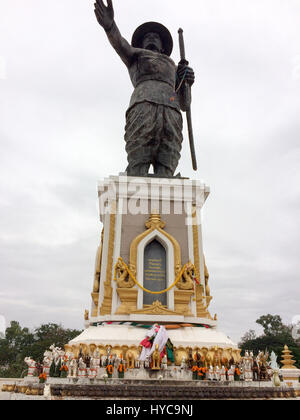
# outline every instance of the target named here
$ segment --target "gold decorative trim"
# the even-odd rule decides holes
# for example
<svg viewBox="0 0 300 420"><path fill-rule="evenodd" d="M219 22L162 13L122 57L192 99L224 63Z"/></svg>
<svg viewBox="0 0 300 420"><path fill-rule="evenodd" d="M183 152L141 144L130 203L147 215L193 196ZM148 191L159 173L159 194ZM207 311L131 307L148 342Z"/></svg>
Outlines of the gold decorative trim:
<svg viewBox="0 0 300 420"><path fill-rule="evenodd" d="M194 204L192 214L192 220L193 242L194 260L196 271L197 278L200 284L197 284L195 288L196 300L196 304L197 316L200 317L212 319L210 314L207 309L212 298L211 296L206 296L206 305L204 305L203 300L203 296L204 288L201 282L200 257L199 242L199 238L197 218L197 210Z"/></svg>
<svg viewBox="0 0 300 420"><path fill-rule="evenodd" d="M137 305L138 291L136 288L132 289L117 288L117 292L121 301L121 305L117 308L116 314L122 314L120 315L134 313L137 309Z"/></svg>
<svg viewBox="0 0 300 420"><path fill-rule="evenodd" d="M93 306L92 304L92 317L96 317L98 314L98 309L99 295L100 285L101 267L102 259L103 247L103 243L104 229L103 227L101 234L101 239L100 244L97 250L96 257L95 272L94 277L93 292L91 293Z"/></svg>
<svg viewBox="0 0 300 420"><path fill-rule="evenodd" d="M163 230L165 226L165 222L161 221L161 216L157 213L151 213L149 220L145 224L147 230L142 233L135 238L132 242L130 248L130 262L129 267L134 276L136 276L137 264L137 252L139 243L147 236L155 230L159 232L164 236L169 239L173 246L174 250L174 271L176 278L181 269L181 253L180 246L176 239L171 235Z"/></svg>
<svg viewBox="0 0 300 420"><path fill-rule="evenodd" d="M140 310L135 311L134 313L137 314L147 314L166 315L181 315L180 313L167 309L161 302L157 300L152 303L152 305L144 305L144 308Z"/></svg>
<svg viewBox="0 0 300 420"><path fill-rule="evenodd" d="M114 277L118 287L121 288L132 288L135 284L134 280L133 280L129 274L127 265L125 263L121 257L119 257L115 267L115 275Z"/></svg>
<svg viewBox="0 0 300 420"><path fill-rule="evenodd" d="M109 233L108 252L107 261L106 276L106 280L104 283L104 298L100 310L101 315L111 314L112 306L112 294L113 290L111 284L113 273L113 257L115 237L116 212L116 203L114 200L111 205L110 224Z"/></svg>
<svg viewBox="0 0 300 420"><path fill-rule="evenodd" d="M104 229L103 227L101 234L101 241L99 246L97 250L96 259L96 263L94 279L93 293L99 293L100 285L101 264L102 260L103 244Z"/></svg>
<svg viewBox="0 0 300 420"><path fill-rule="evenodd" d="M181 315L193 317L193 313L192 313L189 305L191 300L192 295L194 295L194 290L176 290L174 293L174 300L175 310L176 312L181 314Z"/></svg>

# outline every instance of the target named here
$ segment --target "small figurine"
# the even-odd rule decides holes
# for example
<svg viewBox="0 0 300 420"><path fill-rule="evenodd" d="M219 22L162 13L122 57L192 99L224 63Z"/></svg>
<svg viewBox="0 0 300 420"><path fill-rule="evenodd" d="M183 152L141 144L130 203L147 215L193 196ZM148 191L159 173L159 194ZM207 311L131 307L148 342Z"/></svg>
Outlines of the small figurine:
<svg viewBox="0 0 300 420"><path fill-rule="evenodd" d="M147 356L144 362L144 367L145 369L149 369L150 365L150 363L149 356Z"/></svg>
<svg viewBox="0 0 300 420"><path fill-rule="evenodd" d="M69 377L77 378L75 377L77 377L77 373L78 365L77 360L74 358L73 358L70 363L69 368Z"/></svg>
<svg viewBox="0 0 300 420"><path fill-rule="evenodd" d="M87 372L86 365L84 362L83 358L81 358L79 359L78 376L81 378L85 378L87 376Z"/></svg>
<svg viewBox="0 0 300 420"><path fill-rule="evenodd" d="M28 367L28 377L31 377L35 376L37 371L36 366L36 362L30 357L26 357L24 360Z"/></svg>
<svg viewBox="0 0 300 420"><path fill-rule="evenodd" d="M225 382L226 380L226 370L224 366L222 364L222 367L220 373L220 381Z"/></svg>
<svg viewBox="0 0 300 420"><path fill-rule="evenodd" d="M160 370L160 355L158 343L157 345L156 343L155 350L152 355L152 370Z"/></svg>
<svg viewBox="0 0 300 420"><path fill-rule="evenodd" d="M134 354L130 351L128 351L126 356L127 364L127 369L134 369L135 367L135 361Z"/></svg>
<svg viewBox="0 0 300 420"><path fill-rule="evenodd" d="M233 382L234 380L235 366L233 365L231 365L230 369L228 371L228 380L229 382Z"/></svg>
<svg viewBox="0 0 300 420"><path fill-rule="evenodd" d="M208 377L207 379L211 381L215 380L214 379L214 370L212 365L210 365L208 372Z"/></svg>
<svg viewBox="0 0 300 420"><path fill-rule="evenodd" d="M165 354L162 359L162 370L167 370L168 366L167 355Z"/></svg>

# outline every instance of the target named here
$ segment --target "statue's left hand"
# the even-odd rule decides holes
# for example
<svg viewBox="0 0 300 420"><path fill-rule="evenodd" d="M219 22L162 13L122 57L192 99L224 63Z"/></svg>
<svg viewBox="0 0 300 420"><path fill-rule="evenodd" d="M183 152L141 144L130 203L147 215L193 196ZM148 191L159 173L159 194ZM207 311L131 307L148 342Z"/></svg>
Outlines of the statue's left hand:
<svg viewBox="0 0 300 420"><path fill-rule="evenodd" d="M179 63L177 70L177 74L180 80L184 77L184 80L191 86L192 86L195 80L195 76L194 72L192 68L186 65ZM185 78L184 76L185 74Z"/></svg>

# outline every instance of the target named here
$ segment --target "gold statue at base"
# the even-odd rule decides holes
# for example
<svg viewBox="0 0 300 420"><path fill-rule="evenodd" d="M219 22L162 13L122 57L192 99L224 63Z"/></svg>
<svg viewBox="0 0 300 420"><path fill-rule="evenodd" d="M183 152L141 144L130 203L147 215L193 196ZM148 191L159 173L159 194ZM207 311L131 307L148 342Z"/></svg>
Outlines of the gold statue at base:
<svg viewBox="0 0 300 420"><path fill-rule="evenodd" d="M152 360L152 370L160 370L160 356L159 347L157 343L156 345L154 353L153 351Z"/></svg>

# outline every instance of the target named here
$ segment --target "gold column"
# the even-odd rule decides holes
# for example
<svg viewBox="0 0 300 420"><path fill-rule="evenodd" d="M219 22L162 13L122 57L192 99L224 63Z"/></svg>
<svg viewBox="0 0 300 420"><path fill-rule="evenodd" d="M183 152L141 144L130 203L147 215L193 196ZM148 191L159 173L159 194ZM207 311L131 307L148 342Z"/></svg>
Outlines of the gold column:
<svg viewBox="0 0 300 420"><path fill-rule="evenodd" d="M200 283L195 286L196 301L197 317L210 318L211 320L211 316L207 310L208 304L206 307L203 302L203 296L204 288L201 280L200 261L199 239L199 235L197 219L197 212L196 207L197 206L193 205L192 218L193 242L194 260L194 264L196 269L196 273L197 279Z"/></svg>

